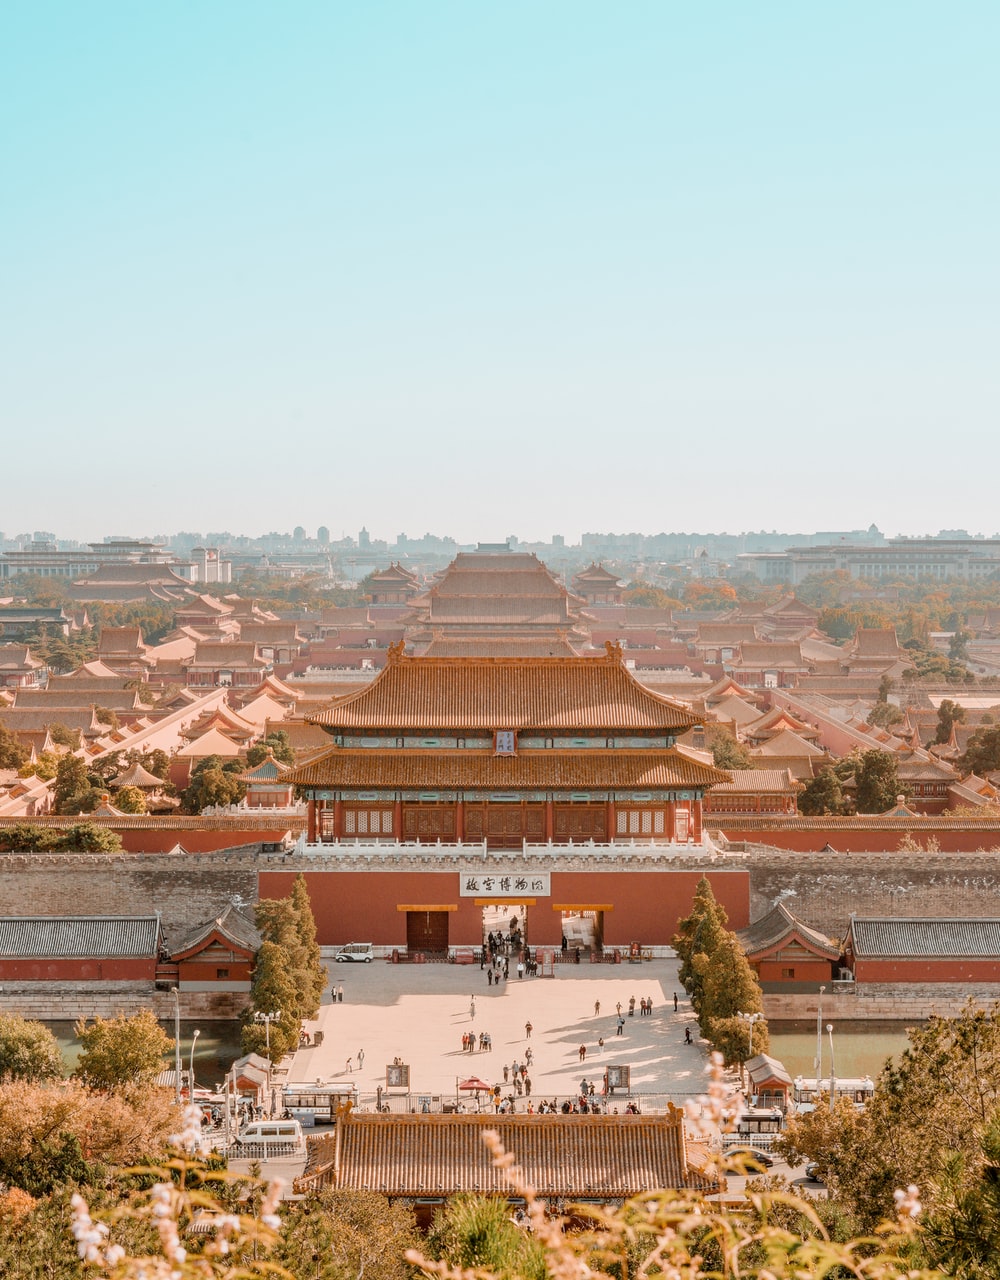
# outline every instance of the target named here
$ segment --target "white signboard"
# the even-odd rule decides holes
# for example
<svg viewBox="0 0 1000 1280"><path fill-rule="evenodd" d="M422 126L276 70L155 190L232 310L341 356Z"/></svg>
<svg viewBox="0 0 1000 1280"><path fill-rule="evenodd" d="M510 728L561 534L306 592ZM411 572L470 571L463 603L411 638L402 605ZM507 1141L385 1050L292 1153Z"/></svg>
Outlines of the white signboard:
<svg viewBox="0 0 1000 1280"><path fill-rule="evenodd" d="M550 873L523 873L504 871L462 871L460 878L460 897L497 897L514 899L540 896L547 897L551 895Z"/></svg>

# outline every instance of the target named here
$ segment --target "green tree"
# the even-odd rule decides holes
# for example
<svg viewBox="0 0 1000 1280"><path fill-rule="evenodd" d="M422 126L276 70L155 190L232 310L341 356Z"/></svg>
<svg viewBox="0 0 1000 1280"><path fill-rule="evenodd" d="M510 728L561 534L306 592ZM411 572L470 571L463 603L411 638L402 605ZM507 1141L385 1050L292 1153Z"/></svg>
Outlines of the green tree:
<svg viewBox="0 0 1000 1280"><path fill-rule="evenodd" d="M902 710L897 706L887 701L879 701L874 704L868 716L868 723L873 726L888 729L905 719Z"/></svg>
<svg viewBox="0 0 1000 1280"><path fill-rule="evenodd" d="M1000 769L1000 726L980 726L970 737L960 763L963 770L967 773L975 773L980 775Z"/></svg>
<svg viewBox="0 0 1000 1280"><path fill-rule="evenodd" d="M924 1219L919 1251L927 1263L960 1280L996 1280L1000 1275L1000 1116L994 1115L986 1127L980 1142L981 1156L972 1166L965 1152L957 1152L946 1157L943 1169L935 1187L933 1210Z"/></svg>
<svg viewBox="0 0 1000 1280"><path fill-rule="evenodd" d="M512 1221L509 1205L502 1199L472 1194L463 1194L453 1198L435 1216L427 1241L428 1255L435 1259L447 1259L451 1265L466 1271L486 1270L494 1276L511 1280L546 1280L547 1272L544 1251L535 1239Z"/></svg>
<svg viewBox="0 0 1000 1280"><path fill-rule="evenodd" d="M313 911L306 881L301 871L296 877L291 896L294 915L294 928L297 945L292 955L294 969L302 985L302 1015L312 1019L317 1015L327 980L327 973L322 961Z"/></svg>
<svg viewBox="0 0 1000 1280"><path fill-rule="evenodd" d="M117 832L99 826L92 822L79 822L60 831L53 845L54 851L65 852L120 852L122 848L121 838Z"/></svg>
<svg viewBox="0 0 1000 1280"><path fill-rule="evenodd" d="M835 1193L866 1229L875 1226L883 1215L892 1211L894 1189L912 1182L920 1186L924 1202L934 1211L956 1156L962 1156L964 1181L971 1186L982 1177L993 1176L983 1147L1000 1109L1000 1003L983 1010L970 1003L954 1018L931 1017L928 1023L908 1030L909 1045L895 1062L889 1059L878 1078L873 1098L850 1124L829 1123L817 1112L791 1121L785 1140L790 1154L810 1155L827 1166ZM815 1141L820 1127L828 1145L821 1156L822 1142ZM837 1101L846 1118L854 1109Z"/></svg>
<svg viewBox="0 0 1000 1280"><path fill-rule="evenodd" d="M248 767L253 767L259 764L267 757L268 749L272 751L276 760L287 765L293 765L295 761L294 753L289 740L287 732L283 730L278 730L270 733L260 742L251 747L247 753L246 762Z"/></svg>
<svg viewBox="0 0 1000 1280"><path fill-rule="evenodd" d="M81 737L80 730L70 728L60 722L55 722L49 726L49 732L53 742L57 745L67 748L71 751L79 750L81 743Z"/></svg>
<svg viewBox="0 0 1000 1280"><path fill-rule="evenodd" d="M356 1276L369 1280L412 1280L414 1273L404 1256L407 1249L414 1247L419 1238L411 1209L376 1193L350 1190L323 1189L311 1193L290 1208L286 1216L283 1234L273 1256L275 1262L303 1280L353 1280Z"/></svg>
<svg viewBox="0 0 1000 1280"><path fill-rule="evenodd" d="M7 770L18 770L29 760L31 752L29 748L19 741L16 735L0 722L0 769Z"/></svg>
<svg viewBox="0 0 1000 1280"><path fill-rule="evenodd" d="M143 790L137 786L125 786L118 790L114 798L114 806L126 813L137 814L145 814L147 810L146 796Z"/></svg>
<svg viewBox="0 0 1000 1280"><path fill-rule="evenodd" d="M693 1007L697 1014L702 992L702 977L707 959L712 954L724 935L728 920L725 910L717 901L708 878L703 875L696 888L690 915L679 921L677 934L673 937L673 945L680 960L679 979L691 997Z"/></svg>
<svg viewBox="0 0 1000 1280"><path fill-rule="evenodd" d="M59 814L68 815L90 812L100 803L101 792L92 783L86 763L78 756L68 754L60 758L57 768L53 791L54 810Z"/></svg>
<svg viewBox="0 0 1000 1280"><path fill-rule="evenodd" d="M943 699L938 708L938 716L937 727L933 743L942 744L949 742L955 724L964 722L966 718L965 707L949 699Z"/></svg>
<svg viewBox="0 0 1000 1280"><path fill-rule="evenodd" d="M46 1080L59 1078L63 1075L64 1065L55 1036L43 1023L29 1020L16 1013L0 1013L0 1079Z"/></svg>
<svg viewBox="0 0 1000 1280"><path fill-rule="evenodd" d="M898 777L896 757L891 753L874 748L862 753L855 777L855 805L858 812L864 814L883 814L894 806L899 795L907 793Z"/></svg>
<svg viewBox="0 0 1000 1280"><path fill-rule="evenodd" d="M710 733L713 762L718 769L748 769L752 767L752 760L747 747L725 730Z"/></svg>
<svg viewBox="0 0 1000 1280"><path fill-rule="evenodd" d="M0 850L7 852L44 852L53 848L61 834L60 830L43 827L37 824L26 822L18 822L8 828L0 829Z"/></svg>
<svg viewBox="0 0 1000 1280"><path fill-rule="evenodd" d="M219 755L211 755L201 760L192 772L190 783L183 793L182 798L185 809L190 813L199 813L209 807L234 805L244 798L246 788L235 776L244 768L242 761L236 760L223 762Z"/></svg>
<svg viewBox="0 0 1000 1280"><path fill-rule="evenodd" d="M286 950L276 942L264 941L256 956L251 981L250 1005L244 1013L241 1040L244 1052L255 1052L264 1057L269 1051L270 1061L277 1063L297 1046L301 1022L299 1011L299 995ZM281 1015L275 1020L263 1025L254 1019L256 1013Z"/></svg>
<svg viewBox="0 0 1000 1280"><path fill-rule="evenodd" d="M723 1056L727 1065L745 1061L748 1056L751 1026L755 1053L766 1052L769 1047L769 1031L763 1015L763 1003L760 985L735 935L727 930L705 965L702 981L703 994L699 1011L699 1022L703 1035ZM739 1014L759 1014L760 1018L751 1024Z"/></svg>
<svg viewBox="0 0 1000 1280"><path fill-rule="evenodd" d="M803 815L810 816L839 815L845 811L845 800L840 780L831 767L825 767L805 785L798 798L798 808Z"/></svg>
<svg viewBox="0 0 1000 1280"><path fill-rule="evenodd" d="M74 1027L82 1045L75 1074L86 1084L94 1088L107 1091L130 1085L148 1085L165 1066L165 1057L174 1047L174 1041L165 1033L150 1009L131 1016L120 1014L110 1020L99 1017L89 1021L81 1019Z"/></svg>

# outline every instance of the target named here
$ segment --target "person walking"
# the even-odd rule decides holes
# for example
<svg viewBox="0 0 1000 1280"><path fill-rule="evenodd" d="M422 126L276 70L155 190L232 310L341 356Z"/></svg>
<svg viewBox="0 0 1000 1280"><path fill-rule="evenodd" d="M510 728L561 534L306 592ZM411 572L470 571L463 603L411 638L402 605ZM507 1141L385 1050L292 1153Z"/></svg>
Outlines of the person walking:
<svg viewBox="0 0 1000 1280"><path fill-rule="evenodd" d="M625 1023L624 1018L620 1013L617 1020L617 1025L616 1036L622 1036Z"/></svg>
<svg viewBox="0 0 1000 1280"><path fill-rule="evenodd" d="M346 1061L346 1071L351 1074L353 1070L352 1062L352 1058L348 1057Z"/></svg>
<svg viewBox="0 0 1000 1280"><path fill-rule="evenodd" d="M600 1015L600 1010L601 1006L599 1000L596 1000L594 1006L594 1016L597 1017Z"/></svg>
<svg viewBox="0 0 1000 1280"><path fill-rule="evenodd" d="M673 994L673 1002L674 1012L678 1012L678 996L675 991Z"/></svg>
<svg viewBox="0 0 1000 1280"><path fill-rule="evenodd" d="M469 1010L470 1020L474 1021L476 1013L476 1009L475 996L473 995L470 1001L470 1006Z"/></svg>
<svg viewBox="0 0 1000 1280"><path fill-rule="evenodd" d="M634 996L630 997L628 1008L628 1013L629 1017L635 1016L634 1015L636 1000Z"/></svg>
<svg viewBox="0 0 1000 1280"><path fill-rule="evenodd" d="M364 1050L360 1049L357 1054L358 1067L360 1071L363 1069L364 1057L365 1057Z"/></svg>
<svg viewBox="0 0 1000 1280"><path fill-rule="evenodd" d="M505 1084L508 1083L509 1077L509 1070L508 1066L504 1063L503 1070L503 1080Z"/></svg>
<svg viewBox="0 0 1000 1280"><path fill-rule="evenodd" d="M584 1062L586 1058L586 1052L587 1052L585 1044L581 1044L578 1051L579 1061Z"/></svg>
<svg viewBox="0 0 1000 1280"><path fill-rule="evenodd" d="M616 1011L618 1016L620 1017L622 1012L622 1005L620 1001L616 1005Z"/></svg>
<svg viewBox="0 0 1000 1280"><path fill-rule="evenodd" d="M598 1043L598 1048L601 1055L603 1058L604 1042L604 1038L600 1036Z"/></svg>
<svg viewBox="0 0 1000 1280"><path fill-rule="evenodd" d="M528 1046L525 1052L525 1064L530 1065L533 1059L533 1052L532 1047Z"/></svg>
<svg viewBox="0 0 1000 1280"><path fill-rule="evenodd" d="M685 1027L685 1044L689 1045L693 1043L690 1027Z"/></svg>
<svg viewBox="0 0 1000 1280"><path fill-rule="evenodd" d="M493 974L492 969L487 970L488 986L492 987L493 981Z"/></svg>
<svg viewBox="0 0 1000 1280"><path fill-rule="evenodd" d="M532 1024L529 1019L525 1025L525 1031L526 1039L530 1039L532 1030L533 1030Z"/></svg>

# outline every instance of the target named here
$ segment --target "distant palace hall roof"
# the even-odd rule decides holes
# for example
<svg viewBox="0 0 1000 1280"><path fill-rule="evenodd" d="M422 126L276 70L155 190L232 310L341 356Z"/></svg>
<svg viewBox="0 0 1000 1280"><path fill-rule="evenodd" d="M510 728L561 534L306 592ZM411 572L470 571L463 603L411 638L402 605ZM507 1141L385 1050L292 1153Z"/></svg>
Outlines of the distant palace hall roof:
<svg viewBox="0 0 1000 1280"><path fill-rule="evenodd" d="M611 650L608 658L470 659L408 657L391 648L388 665L367 688L308 719L332 731L390 729L426 732L443 729L492 731L498 729L544 732L599 731L621 734L683 732L700 721L689 709L642 686L623 665L619 651Z"/></svg>

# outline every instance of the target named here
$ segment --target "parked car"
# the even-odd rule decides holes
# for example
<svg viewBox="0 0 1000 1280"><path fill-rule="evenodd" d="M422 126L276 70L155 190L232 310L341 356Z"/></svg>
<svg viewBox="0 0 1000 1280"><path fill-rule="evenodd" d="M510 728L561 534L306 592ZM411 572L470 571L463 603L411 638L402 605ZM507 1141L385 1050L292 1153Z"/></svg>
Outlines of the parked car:
<svg viewBox="0 0 1000 1280"><path fill-rule="evenodd" d="M727 1169L727 1173L738 1176L744 1172L751 1173L759 1173L771 1168L774 1163L774 1157L768 1152L752 1147L737 1146L725 1149L725 1157L736 1161L743 1167Z"/></svg>
<svg viewBox="0 0 1000 1280"><path fill-rule="evenodd" d="M335 953L334 960L339 963L348 962L359 962L370 963L374 953L372 943L365 943L353 942L344 945Z"/></svg>
<svg viewBox="0 0 1000 1280"><path fill-rule="evenodd" d="M810 1161L805 1165L804 1175L807 1180L823 1184L825 1184L825 1178L822 1165L815 1161Z"/></svg>

